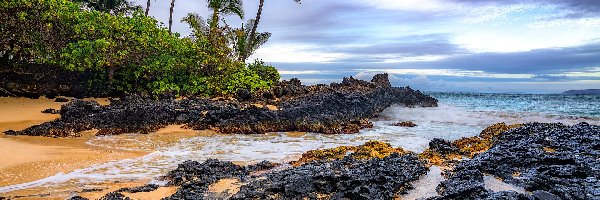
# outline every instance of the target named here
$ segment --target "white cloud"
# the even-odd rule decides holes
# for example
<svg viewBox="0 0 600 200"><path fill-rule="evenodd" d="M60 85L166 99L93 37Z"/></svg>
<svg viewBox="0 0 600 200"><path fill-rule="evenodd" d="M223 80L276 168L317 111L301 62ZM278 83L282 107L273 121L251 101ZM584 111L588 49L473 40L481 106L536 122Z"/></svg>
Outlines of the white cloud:
<svg viewBox="0 0 600 200"><path fill-rule="evenodd" d="M474 71L454 69L358 69L359 71L372 72L383 72L391 74L408 75L417 75L426 76L430 75L445 76L471 77L484 78L530 78L534 76L531 74L509 74L493 73L489 73L482 71Z"/></svg>
<svg viewBox="0 0 600 200"><path fill-rule="evenodd" d="M287 44L277 43L279 44L272 43L274 44L269 44L257 50L256 53L248 60L252 60L255 58L261 58L266 60L270 62L286 62L291 63L314 62L328 62L347 57L344 53L338 53L322 52L315 50L318 47L313 45L295 44Z"/></svg>
<svg viewBox="0 0 600 200"><path fill-rule="evenodd" d="M459 4L448 1L436 0L369 0L367 1L357 1L362 4L379 9L387 10L410 11L432 11L453 10L462 6Z"/></svg>

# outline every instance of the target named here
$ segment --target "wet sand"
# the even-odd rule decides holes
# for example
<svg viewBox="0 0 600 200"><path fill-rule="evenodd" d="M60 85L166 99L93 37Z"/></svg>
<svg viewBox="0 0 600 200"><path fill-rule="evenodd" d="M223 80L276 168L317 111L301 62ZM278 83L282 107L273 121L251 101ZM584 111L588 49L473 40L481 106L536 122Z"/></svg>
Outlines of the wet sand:
<svg viewBox="0 0 600 200"><path fill-rule="evenodd" d="M58 173L65 173L92 165L106 162L116 160L139 157L147 154L147 152L137 151L128 151L116 150L90 146L85 142L94 136L94 131L88 131L78 138L54 138L23 136L8 136L0 133L0 187L24 183L37 180L54 175ZM0 131L3 132L7 130L21 130L27 127L56 119L59 115L41 113L41 111L48 108L59 109L61 105L66 103L59 103L55 102L51 99L39 98L41 99L10 98L0 97Z"/></svg>

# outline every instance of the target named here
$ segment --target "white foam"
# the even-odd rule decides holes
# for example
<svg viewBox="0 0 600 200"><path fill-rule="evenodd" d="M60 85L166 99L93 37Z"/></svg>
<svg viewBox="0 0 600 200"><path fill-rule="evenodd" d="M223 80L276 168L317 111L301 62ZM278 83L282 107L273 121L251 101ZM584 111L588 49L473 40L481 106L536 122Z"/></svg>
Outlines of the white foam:
<svg viewBox="0 0 600 200"><path fill-rule="evenodd" d="M244 162L258 162L264 160L276 162L287 162L299 158L302 153L314 149L331 148L344 145L359 145L371 140L380 140L411 151L420 152L428 147L428 142L434 138L440 138L451 140L477 135L484 128L497 122L520 123L532 121L549 122L561 122L567 124L574 124L586 119L582 118L556 116L533 113L512 113L496 111L471 111L442 104L438 107L432 108L408 108L397 106L393 106L383 111L380 118L373 121L374 128L364 130L357 134L337 135L316 134L310 133L299 135L291 135L283 133L274 133L255 135L229 135L221 134L201 136L182 139L178 142L165 145L158 145L151 141L143 141L134 135L97 137L87 143L108 148L137 150L131 148L139 148L143 150L150 150L154 152L141 158L124 160L96 165L64 174L57 174L51 177L23 184L0 187L0 193L34 187L50 187L54 185L69 184L75 183L81 185L86 183L122 180L139 180L162 176L184 161L191 160L203 161L209 158L216 158L222 160ZM392 124L401 121L414 121L419 126L410 128L392 126ZM121 147L117 141L121 137L143 145ZM597 118L592 121L586 120L592 124L598 124Z"/></svg>

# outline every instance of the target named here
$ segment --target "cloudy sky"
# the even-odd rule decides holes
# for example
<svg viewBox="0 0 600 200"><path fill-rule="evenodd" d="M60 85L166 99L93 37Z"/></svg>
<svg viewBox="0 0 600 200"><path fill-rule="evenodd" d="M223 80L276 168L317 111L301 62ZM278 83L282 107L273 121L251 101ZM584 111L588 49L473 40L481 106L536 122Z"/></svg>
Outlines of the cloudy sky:
<svg viewBox="0 0 600 200"><path fill-rule="evenodd" d="M596 0L368 0L305 0L299 5L292 0L266 0L259 30L273 33L271 40L254 55L277 67L284 78L299 77L305 84L336 82L345 76L353 76L368 80L375 73L386 72L390 74L394 85L411 87L427 91L533 92L559 92L570 89L600 88L600 1ZM208 18L209 13L204 0L176 0L174 30L186 36L189 32L188 26L178 21L192 11ZM166 0L153 1L150 14L166 24L170 1ZM259 0L245 0L246 19L254 17ZM242 22L239 18L229 17L226 22L234 27ZM146 0L134 0L145 7Z"/></svg>

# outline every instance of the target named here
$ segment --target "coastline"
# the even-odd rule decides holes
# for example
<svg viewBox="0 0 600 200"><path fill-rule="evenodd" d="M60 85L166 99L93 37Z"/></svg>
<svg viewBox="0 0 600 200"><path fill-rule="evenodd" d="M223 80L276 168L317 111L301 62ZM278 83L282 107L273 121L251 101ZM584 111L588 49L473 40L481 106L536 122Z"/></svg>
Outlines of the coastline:
<svg viewBox="0 0 600 200"><path fill-rule="evenodd" d="M54 175L58 173L67 173L74 170L105 162L140 157L145 155L149 152L135 151L129 151L109 149L92 146L86 143L93 135L95 131L88 131L78 138L56 138L21 136L10 136L2 134L0 140L0 187L24 183L37 180ZM12 98L0 97L0 130L3 131L13 129L20 130L33 125L42 123L56 119L60 115L40 113L46 108L59 109L63 103L54 102L54 100L43 98L38 99Z"/></svg>

